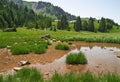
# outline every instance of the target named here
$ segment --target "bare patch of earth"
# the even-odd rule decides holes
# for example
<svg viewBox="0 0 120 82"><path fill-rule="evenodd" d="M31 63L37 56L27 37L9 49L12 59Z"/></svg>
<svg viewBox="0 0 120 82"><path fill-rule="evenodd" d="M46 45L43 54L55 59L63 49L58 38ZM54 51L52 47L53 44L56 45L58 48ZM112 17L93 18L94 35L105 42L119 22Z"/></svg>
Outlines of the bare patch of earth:
<svg viewBox="0 0 120 82"><path fill-rule="evenodd" d="M12 55L6 48L2 49L0 49L0 72L5 72L9 70L13 69L13 67L18 67L18 62L24 60L26 60L30 62L31 64L26 67L34 67L38 69L44 76L46 78L50 77L51 76L56 72L60 73L61 74L65 74L65 73L70 71L74 72L78 72L79 73L89 71L95 73L95 74L102 73L112 72L120 74L120 59L115 56L117 54L118 55L120 55L120 52L118 48L120 48L119 44L101 43L91 43L81 42L77 41L79 42L73 42L73 44L72 45L68 45L70 46L70 50L66 51L62 50L57 50L56 51L55 46L58 42L54 42L53 44L49 46L46 52L47 53L41 54L36 54L32 53L24 55ZM70 65L66 64L66 55L71 52L74 51L76 52L76 50L79 51L83 51L85 54L87 58L88 62L88 64L84 65ZM67 44L66 42L65 44ZM115 55L113 55L114 53Z"/></svg>

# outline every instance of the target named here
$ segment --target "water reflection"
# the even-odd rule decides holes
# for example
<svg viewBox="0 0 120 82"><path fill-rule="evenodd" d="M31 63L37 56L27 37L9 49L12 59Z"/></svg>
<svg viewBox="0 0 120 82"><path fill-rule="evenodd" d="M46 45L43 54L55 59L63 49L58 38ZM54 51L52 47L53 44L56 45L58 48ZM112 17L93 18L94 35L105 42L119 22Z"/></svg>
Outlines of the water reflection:
<svg viewBox="0 0 120 82"><path fill-rule="evenodd" d="M98 73L115 72L120 74L120 69L119 71L120 67L120 59L116 57L118 56L114 55L114 52L120 52L120 49L115 47L107 47L93 46L92 48L86 47L81 47L80 50L81 51L85 53L86 57L88 60L88 68L85 69L87 69L91 71L91 72Z"/></svg>
<svg viewBox="0 0 120 82"><path fill-rule="evenodd" d="M58 59L51 63L43 64L39 64L31 65L32 67L36 67L38 69L43 73L47 72L47 74L48 72L50 76L56 72L63 74L69 71L78 72L85 72L89 70L89 71L94 73L96 74L101 73L114 72L120 74L120 59L116 57L117 56L113 54L113 52L120 51L120 49L119 49L115 47L104 47L96 46L88 47L88 46L86 47L82 46L84 47L80 47L80 49L77 49L77 48L68 53L68 54L71 53L75 53L80 51L84 52L86 57L88 61L88 64L86 65L67 65L65 61L66 61L66 55L65 55L59 59Z"/></svg>

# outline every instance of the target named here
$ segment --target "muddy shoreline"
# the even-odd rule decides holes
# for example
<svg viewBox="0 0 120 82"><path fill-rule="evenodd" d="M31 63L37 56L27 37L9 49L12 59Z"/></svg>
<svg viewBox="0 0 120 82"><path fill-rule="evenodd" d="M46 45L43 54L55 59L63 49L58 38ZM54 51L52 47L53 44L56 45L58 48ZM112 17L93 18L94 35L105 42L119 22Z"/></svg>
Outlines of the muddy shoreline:
<svg viewBox="0 0 120 82"><path fill-rule="evenodd" d="M120 71L117 70L120 68L120 59L115 57L120 54L119 47L120 49L120 45L119 44L103 43L90 43L82 42L76 41L78 42L73 42L73 44L72 45L68 45L70 46L70 50L66 51L59 50L55 50L55 48L54 48L57 43L58 42L55 42L51 45L48 48L46 52L46 53L38 55L38 54L31 53L26 55L22 55L16 56L11 54L8 49L4 48L5 49L0 49L0 72L5 72L14 68L14 67L18 67L18 62L22 60L26 60L30 62L32 64L26 67L35 67L41 72L45 75L47 76L49 75L50 77L53 73L57 72L63 74L69 71L78 72L83 72L90 71L96 74L97 73L104 73L111 72L120 74ZM65 58L66 54L76 49L85 52L86 56L88 59L88 64L86 65L67 65L65 62ZM103 51L101 51L104 55L101 56L100 54L100 50L103 50ZM105 57L107 58L103 57L105 54L109 54ZM98 57L96 58L95 54L98 54ZM93 50L95 50L95 52L90 52ZM107 61L103 61L107 59L108 61ZM106 50L109 52L104 51L104 50ZM116 58L116 60L112 59L115 58ZM98 48L98 50L95 49ZM109 63L110 60L112 63L111 62ZM110 53L110 58L109 56ZM99 61L101 60L102 62ZM106 62L105 64L103 63ZM116 65L111 65L114 64ZM99 48L100 45L100 49ZM117 50L118 48L118 52ZM113 55L114 53L114 57ZM99 47L96 47L97 46ZM90 54L91 53L93 54Z"/></svg>

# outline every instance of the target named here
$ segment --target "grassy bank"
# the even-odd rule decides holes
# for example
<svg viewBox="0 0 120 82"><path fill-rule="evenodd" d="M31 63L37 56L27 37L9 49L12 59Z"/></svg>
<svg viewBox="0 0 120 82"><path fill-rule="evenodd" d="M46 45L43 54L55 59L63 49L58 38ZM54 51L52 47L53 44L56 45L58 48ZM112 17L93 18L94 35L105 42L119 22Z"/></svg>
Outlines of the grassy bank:
<svg viewBox="0 0 120 82"><path fill-rule="evenodd" d="M41 36L46 34L50 34L52 39L54 38L62 41L79 41L94 42L100 42L115 43L120 43L120 35L119 37L120 33L119 32L113 33L115 32L109 33L97 33L82 31L82 32L66 31L57 30L56 32L48 30L46 30L48 31L44 30L28 29L30 30L23 28L18 28L17 30L19 31L15 32L1 32L0 30L0 48L5 48L5 47L13 45L14 43L27 42L32 40L36 41L37 39L37 41L41 39L40 38Z"/></svg>
<svg viewBox="0 0 120 82"><path fill-rule="evenodd" d="M7 75L6 77L0 76L0 82L119 82L120 80L120 76L115 74L109 74L111 73L103 75L102 74L97 76L96 76L89 72L81 74L70 73L64 74L66 75L61 75L57 73L55 73L52 77L47 80L43 79L43 75L36 70L37 69L31 68L33 69L25 68L12 75Z"/></svg>

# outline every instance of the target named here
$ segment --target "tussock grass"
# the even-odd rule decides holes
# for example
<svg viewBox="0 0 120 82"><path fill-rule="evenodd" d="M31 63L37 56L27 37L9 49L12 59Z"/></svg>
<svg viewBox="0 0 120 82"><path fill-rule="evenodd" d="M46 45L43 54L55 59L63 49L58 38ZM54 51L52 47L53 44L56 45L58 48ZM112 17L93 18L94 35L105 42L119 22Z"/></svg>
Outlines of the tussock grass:
<svg viewBox="0 0 120 82"><path fill-rule="evenodd" d="M85 53L80 52L78 53L71 53L67 55L66 59L66 63L71 64L87 64L87 60L84 54Z"/></svg>
<svg viewBox="0 0 120 82"><path fill-rule="evenodd" d="M13 55L26 54L30 53L29 52L29 49L25 46L27 45L14 45L11 47L11 51Z"/></svg>
<svg viewBox="0 0 120 82"><path fill-rule="evenodd" d="M0 74L0 82L3 82L3 78Z"/></svg>
<svg viewBox="0 0 120 82"><path fill-rule="evenodd" d="M35 46L32 48L32 52L36 53L37 54L41 54L46 52L46 46L44 45L37 45L39 46Z"/></svg>
<svg viewBox="0 0 120 82"><path fill-rule="evenodd" d="M33 53L40 54L45 53L47 48L48 48L48 43L47 42L39 41L27 41L29 42L18 43L11 46L11 48L10 48L13 55L26 54L30 53L31 52L35 52Z"/></svg>
<svg viewBox="0 0 120 82"><path fill-rule="evenodd" d="M40 72L39 73L36 69L32 68L32 69L27 68L23 68L23 69L19 71L13 75L7 75L4 79L3 81L0 81L1 82L43 82L43 77Z"/></svg>
<svg viewBox="0 0 120 82"><path fill-rule="evenodd" d="M68 45L59 43L59 45L58 43L55 47L55 49L60 50L69 50L69 46Z"/></svg>
<svg viewBox="0 0 120 82"><path fill-rule="evenodd" d="M40 72L39 72L34 68L31 69L27 68L23 68L23 69L19 71L14 75L19 78L21 82L27 82L25 81L30 82L43 82L43 77Z"/></svg>
<svg viewBox="0 0 120 82"><path fill-rule="evenodd" d="M3 78L3 76L0 76L0 82L119 82L120 80L120 76L116 74L110 74L112 73L104 74L95 75L90 72L89 72L78 74L70 72L65 74L66 75L61 75L57 73L54 74L51 78L47 79L43 79L43 75L34 68L23 68L23 69L19 71L12 75L7 75L7 76Z"/></svg>

